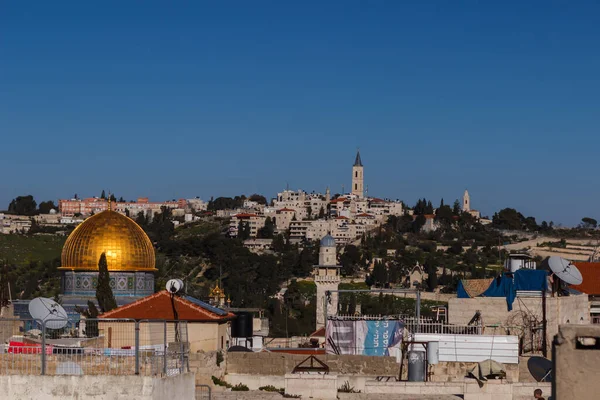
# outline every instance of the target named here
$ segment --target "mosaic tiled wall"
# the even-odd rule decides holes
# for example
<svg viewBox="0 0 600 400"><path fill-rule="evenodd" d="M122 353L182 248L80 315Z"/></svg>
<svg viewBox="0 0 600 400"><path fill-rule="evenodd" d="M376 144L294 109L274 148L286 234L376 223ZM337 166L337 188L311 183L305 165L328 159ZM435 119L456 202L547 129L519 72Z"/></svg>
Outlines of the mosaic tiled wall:
<svg viewBox="0 0 600 400"><path fill-rule="evenodd" d="M145 272L110 272L110 285L115 296L146 296L154 293L154 274ZM98 272L77 272L65 271L62 278L63 294L68 295L88 296L93 297L95 296L98 278Z"/></svg>

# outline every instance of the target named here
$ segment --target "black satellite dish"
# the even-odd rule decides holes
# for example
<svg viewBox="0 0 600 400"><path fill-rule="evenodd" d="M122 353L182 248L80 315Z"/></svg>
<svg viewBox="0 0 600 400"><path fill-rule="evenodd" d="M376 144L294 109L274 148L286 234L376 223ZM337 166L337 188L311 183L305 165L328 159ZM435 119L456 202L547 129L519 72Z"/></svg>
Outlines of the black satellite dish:
<svg viewBox="0 0 600 400"><path fill-rule="evenodd" d="M529 358L527 365L528 369L530 373L537 382L552 382L552 362L544 357L534 356Z"/></svg>

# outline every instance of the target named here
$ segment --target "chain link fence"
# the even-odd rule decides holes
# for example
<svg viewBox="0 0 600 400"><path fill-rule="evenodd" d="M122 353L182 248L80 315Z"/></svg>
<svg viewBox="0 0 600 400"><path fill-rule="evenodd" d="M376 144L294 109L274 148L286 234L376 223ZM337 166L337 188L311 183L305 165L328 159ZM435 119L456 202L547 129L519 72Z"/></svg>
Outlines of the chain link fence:
<svg viewBox="0 0 600 400"><path fill-rule="evenodd" d="M39 375L125 375L172 376L189 371L188 361L189 357L188 327L186 321L143 320L137 321L130 319L83 319L77 322L70 321L63 327L57 330L49 327L63 326L64 320L48 320L44 322L31 319L0 319L0 374Z"/></svg>

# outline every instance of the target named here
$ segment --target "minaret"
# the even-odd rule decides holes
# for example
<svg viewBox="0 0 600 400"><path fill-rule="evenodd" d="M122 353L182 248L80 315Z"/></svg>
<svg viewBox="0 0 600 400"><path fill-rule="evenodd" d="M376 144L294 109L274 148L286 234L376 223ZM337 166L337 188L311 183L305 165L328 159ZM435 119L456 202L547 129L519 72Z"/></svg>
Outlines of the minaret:
<svg viewBox="0 0 600 400"><path fill-rule="evenodd" d="M359 198L363 198L363 167L359 151L357 151L355 161L352 170L352 194L357 196Z"/></svg>
<svg viewBox="0 0 600 400"><path fill-rule="evenodd" d="M329 185L326 189L325 200L328 204L330 202L331 198L330 190Z"/></svg>
<svg viewBox="0 0 600 400"><path fill-rule="evenodd" d="M470 212L471 208L470 207L470 197L468 191L469 190L465 190L463 197L462 210L464 212Z"/></svg>
<svg viewBox="0 0 600 400"><path fill-rule="evenodd" d="M325 309L327 312L327 316L336 315L338 307L338 292L329 292L337 290L340 282L340 266L337 265L336 248L335 240L332 236L328 234L320 241L319 260L319 264L314 266L315 272L315 283L317 288L316 329L319 329L325 326Z"/></svg>

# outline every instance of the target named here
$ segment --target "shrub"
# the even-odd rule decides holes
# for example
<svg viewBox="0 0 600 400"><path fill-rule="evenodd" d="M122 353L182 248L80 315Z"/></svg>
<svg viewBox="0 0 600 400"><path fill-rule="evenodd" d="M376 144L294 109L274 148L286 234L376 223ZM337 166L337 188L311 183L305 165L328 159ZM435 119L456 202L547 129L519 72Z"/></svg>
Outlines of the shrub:
<svg viewBox="0 0 600 400"><path fill-rule="evenodd" d="M214 376L211 377L211 378L214 384L218 386L224 386L222 387L232 388L232 385L231 385L225 381Z"/></svg>
<svg viewBox="0 0 600 400"><path fill-rule="evenodd" d="M349 381L345 381L343 385L338 389L338 392L347 393L360 393L360 391L357 391L353 388L355 387L350 386Z"/></svg>
<svg viewBox="0 0 600 400"><path fill-rule="evenodd" d="M260 387L259 388L260 391L273 392L283 393L284 392L284 388L277 388L272 385L269 385Z"/></svg>
<svg viewBox="0 0 600 400"><path fill-rule="evenodd" d="M218 351L216 357L216 363L219 367L224 360L224 359L223 355L221 351Z"/></svg>
<svg viewBox="0 0 600 400"><path fill-rule="evenodd" d="M249 391L249 388L245 385L241 383L240 383L236 385L231 387L231 390L234 391Z"/></svg>

